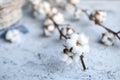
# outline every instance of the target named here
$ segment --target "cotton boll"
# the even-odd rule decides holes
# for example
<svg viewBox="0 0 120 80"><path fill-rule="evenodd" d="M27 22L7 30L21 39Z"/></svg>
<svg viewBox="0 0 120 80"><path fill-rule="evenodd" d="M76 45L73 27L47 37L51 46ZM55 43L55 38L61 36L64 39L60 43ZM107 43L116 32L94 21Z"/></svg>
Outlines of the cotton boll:
<svg viewBox="0 0 120 80"><path fill-rule="evenodd" d="M54 14L58 12L57 8L52 8L52 13L54 13Z"/></svg>
<svg viewBox="0 0 120 80"><path fill-rule="evenodd" d="M107 15L105 11L99 11L99 13L101 16L100 15L101 19L99 20L104 21L106 20L106 18Z"/></svg>
<svg viewBox="0 0 120 80"><path fill-rule="evenodd" d="M67 64L68 65L72 63L73 61L71 57L69 57L66 62Z"/></svg>
<svg viewBox="0 0 120 80"><path fill-rule="evenodd" d="M103 42L107 42L108 38L107 40L107 36L103 36L101 41Z"/></svg>
<svg viewBox="0 0 120 80"><path fill-rule="evenodd" d="M51 15L51 16L58 13L58 12L57 8L52 8L51 12L48 13Z"/></svg>
<svg viewBox="0 0 120 80"><path fill-rule="evenodd" d="M51 36L55 30L55 26L52 24L48 25L45 25L44 30L45 37L46 36Z"/></svg>
<svg viewBox="0 0 120 80"><path fill-rule="evenodd" d="M44 23L44 25L49 25L53 24L53 21L50 19L46 19Z"/></svg>
<svg viewBox="0 0 120 80"><path fill-rule="evenodd" d="M71 36L70 34L70 39L77 40L78 40L79 34L75 33L74 32Z"/></svg>
<svg viewBox="0 0 120 80"><path fill-rule="evenodd" d="M64 18L62 14L61 13L57 13L57 14L53 16L53 20L58 24L62 24L64 20Z"/></svg>
<svg viewBox="0 0 120 80"><path fill-rule="evenodd" d="M74 30L70 28L67 30L67 35L72 35L74 32Z"/></svg>
<svg viewBox="0 0 120 80"><path fill-rule="evenodd" d="M44 1L43 4L42 2L38 11L42 14L44 15L48 14L51 10L51 6L48 2Z"/></svg>
<svg viewBox="0 0 120 80"><path fill-rule="evenodd" d="M82 46L74 46L72 50L72 53L79 55L81 55L84 51Z"/></svg>
<svg viewBox="0 0 120 80"><path fill-rule="evenodd" d="M44 29L47 31L45 31L47 34L48 36L48 32L50 36L50 33L54 31L55 29L55 27L52 20L50 19L46 19L44 25L45 25Z"/></svg>
<svg viewBox="0 0 120 80"><path fill-rule="evenodd" d="M65 28L61 28L62 33L68 37L74 33L75 32L72 28L64 27Z"/></svg>
<svg viewBox="0 0 120 80"><path fill-rule="evenodd" d="M68 60L69 56L66 54L62 53L61 56L61 60L65 62Z"/></svg>
<svg viewBox="0 0 120 80"><path fill-rule="evenodd" d="M88 45L83 45L85 46L77 46L73 47L72 52L73 53L80 56L81 55L83 54L81 53L89 53L90 49Z"/></svg>
<svg viewBox="0 0 120 80"><path fill-rule="evenodd" d="M88 40L88 36L87 38L84 34L80 34L79 37L79 41L81 45L83 45L88 44L89 38Z"/></svg>
<svg viewBox="0 0 120 80"><path fill-rule="evenodd" d="M20 31L16 29L12 29L14 30L10 30L6 33L5 38L7 40L14 43L15 42L20 42L21 40L21 38Z"/></svg>
<svg viewBox="0 0 120 80"><path fill-rule="evenodd" d="M47 36L51 36L51 33L46 29L44 29L44 35Z"/></svg>
<svg viewBox="0 0 120 80"><path fill-rule="evenodd" d="M107 41L103 43L107 46L109 46L113 45L113 42L109 41Z"/></svg>
<svg viewBox="0 0 120 80"><path fill-rule="evenodd" d="M74 32L74 31L70 29L71 30L68 30L67 34L70 35Z"/></svg>
<svg viewBox="0 0 120 80"><path fill-rule="evenodd" d="M97 24L104 22L106 20L106 16L107 16L106 12L101 10L98 10L94 12L91 14L91 19L95 21L96 25Z"/></svg>
<svg viewBox="0 0 120 80"><path fill-rule="evenodd" d="M65 47L66 45L68 49L72 48L72 47L76 46L76 43L74 39L67 39L65 43Z"/></svg>
<svg viewBox="0 0 120 80"><path fill-rule="evenodd" d="M114 34L110 32L105 32L107 33L103 33L102 40L101 39L102 43L103 43L108 46L110 46L114 44L114 38L115 38Z"/></svg>
<svg viewBox="0 0 120 80"><path fill-rule="evenodd" d="M55 26L53 25L49 25L48 27L48 31L54 31L55 30Z"/></svg>

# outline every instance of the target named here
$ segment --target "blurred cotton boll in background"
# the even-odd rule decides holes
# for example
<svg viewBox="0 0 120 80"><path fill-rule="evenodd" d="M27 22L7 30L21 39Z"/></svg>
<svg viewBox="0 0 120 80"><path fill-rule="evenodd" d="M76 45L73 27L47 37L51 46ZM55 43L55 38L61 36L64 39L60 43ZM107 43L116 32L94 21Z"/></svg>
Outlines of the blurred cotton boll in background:
<svg viewBox="0 0 120 80"><path fill-rule="evenodd" d="M64 20L64 17L62 13L59 12L57 13L53 16L53 20L58 24L62 24Z"/></svg>
<svg viewBox="0 0 120 80"><path fill-rule="evenodd" d="M13 43L20 42L21 42L21 34L19 30L15 29L11 30L10 30L6 33L5 38L7 40Z"/></svg>

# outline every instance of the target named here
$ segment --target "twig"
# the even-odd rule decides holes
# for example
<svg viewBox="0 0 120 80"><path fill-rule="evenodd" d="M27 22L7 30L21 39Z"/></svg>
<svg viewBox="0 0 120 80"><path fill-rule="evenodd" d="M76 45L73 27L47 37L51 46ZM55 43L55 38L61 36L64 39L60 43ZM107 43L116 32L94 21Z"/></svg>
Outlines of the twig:
<svg viewBox="0 0 120 80"><path fill-rule="evenodd" d="M58 24L54 21L52 17L49 17L53 22L57 29L60 34L60 36L65 37L63 38L67 39L67 36L64 35L59 27L59 26L63 26L63 24ZM68 25L67 23L66 25Z"/></svg>
<svg viewBox="0 0 120 80"><path fill-rule="evenodd" d="M87 69L83 59L85 57L82 55L81 54L80 58L82 65L84 71Z"/></svg>

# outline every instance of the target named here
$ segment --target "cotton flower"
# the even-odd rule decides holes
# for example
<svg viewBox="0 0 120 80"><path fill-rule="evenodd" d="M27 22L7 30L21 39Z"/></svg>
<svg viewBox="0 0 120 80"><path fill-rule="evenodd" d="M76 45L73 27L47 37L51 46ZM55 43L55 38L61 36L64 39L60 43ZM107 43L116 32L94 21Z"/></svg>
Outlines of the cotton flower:
<svg viewBox="0 0 120 80"><path fill-rule="evenodd" d="M20 31L16 29L12 29L14 30L10 30L6 33L5 38L7 40L11 42L20 42L21 40L21 38Z"/></svg>
<svg viewBox="0 0 120 80"><path fill-rule="evenodd" d="M75 46L79 45L84 45L88 44L88 37L87 37L83 34L84 33L80 34L75 33L71 35L69 40L68 38L66 41L67 42L71 41L69 42L73 41L74 45L77 45ZM73 47L74 47L74 46L70 46Z"/></svg>
<svg viewBox="0 0 120 80"><path fill-rule="evenodd" d="M89 47L88 45L85 45L81 46L77 46L73 47L72 53L75 53L80 56L81 55L84 53L88 53L90 48Z"/></svg>
<svg viewBox="0 0 120 80"><path fill-rule="evenodd" d="M69 65L70 64L74 62L78 62L80 60L80 56L73 53L69 51L70 52L64 53L62 53L61 56L61 60L67 64Z"/></svg>
<svg viewBox="0 0 120 80"><path fill-rule="evenodd" d="M73 4L77 4L81 1L79 0L67 0L69 3Z"/></svg>
<svg viewBox="0 0 120 80"><path fill-rule="evenodd" d="M48 14L51 10L51 6L49 2L43 1L45 2L42 2L38 10L40 14L44 15Z"/></svg>
<svg viewBox="0 0 120 80"><path fill-rule="evenodd" d="M55 30L55 27L51 19L46 19L45 23L44 24L44 33L46 36L50 36Z"/></svg>
<svg viewBox="0 0 120 80"><path fill-rule="evenodd" d="M105 32L107 33L103 33L102 38L102 40L101 40L103 44L108 45L106 46L110 46L114 44L115 35L114 34L110 32Z"/></svg>
<svg viewBox="0 0 120 80"><path fill-rule="evenodd" d="M61 55L61 60L67 64L69 65L70 64L73 62L73 57L72 59L73 55L68 49L64 49L62 54Z"/></svg>
<svg viewBox="0 0 120 80"><path fill-rule="evenodd" d="M79 41L81 45L84 45L88 44L88 37L87 37L82 33L83 34L79 34L79 39L78 37L79 40L77 41Z"/></svg>
<svg viewBox="0 0 120 80"><path fill-rule="evenodd" d="M62 33L66 36L68 37L74 33L76 31L73 29L68 27L64 27L62 28L61 29Z"/></svg>
<svg viewBox="0 0 120 80"><path fill-rule="evenodd" d="M69 57L67 54L63 54L62 52L61 56L61 60L65 62L66 62Z"/></svg>
<svg viewBox="0 0 120 80"><path fill-rule="evenodd" d="M72 48L72 52L74 53L81 54L85 52L89 52L88 39L89 41L88 37L86 37L83 33L81 34L73 33L70 37L70 38L66 40L65 45L68 49Z"/></svg>
<svg viewBox="0 0 120 80"><path fill-rule="evenodd" d="M98 11L93 12L90 17L91 20L95 21L96 24L99 24L105 21L106 20L106 16L107 16L106 12L101 10L96 10Z"/></svg>
<svg viewBox="0 0 120 80"><path fill-rule="evenodd" d="M75 18L78 19L79 19L82 12L81 9L79 9L75 11L74 14Z"/></svg>
<svg viewBox="0 0 120 80"><path fill-rule="evenodd" d="M84 53L88 53L89 52L89 48L88 41L89 40L88 37L86 37L82 32L81 34L73 33L73 35L72 33L68 39L66 39L65 44L64 43L65 49L63 50L62 57L62 61L66 62L67 64L71 64L72 62L76 62L80 61L80 56Z"/></svg>
<svg viewBox="0 0 120 80"><path fill-rule="evenodd" d="M54 24L53 23L53 21L51 19L47 18L44 23L44 25Z"/></svg>
<svg viewBox="0 0 120 80"><path fill-rule="evenodd" d="M47 13L49 14L47 15L52 16L58 13L58 12L57 8L52 7L50 11L50 12Z"/></svg>
<svg viewBox="0 0 120 80"><path fill-rule="evenodd" d="M53 20L58 24L62 24L64 20L63 14L62 14L60 12L56 13L53 17Z"/></svg>

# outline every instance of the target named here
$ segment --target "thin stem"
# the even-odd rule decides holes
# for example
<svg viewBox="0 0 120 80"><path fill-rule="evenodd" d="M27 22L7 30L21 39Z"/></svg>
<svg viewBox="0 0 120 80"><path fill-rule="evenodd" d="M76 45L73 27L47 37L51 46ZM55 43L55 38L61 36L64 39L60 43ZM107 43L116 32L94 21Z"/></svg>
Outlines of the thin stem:
<svg viewBox="0 0 120 80"><path fill-rule="evenodd" d="M82 13L83 11L90 20L90 16L87 11L87 10L82 9Z"/></svg>
<svg viewBox="0 0 120 80"><path fill-rule="evenodd" d="M57 24L50 16L50 18L53 22L57 29L60 34L60 36L64 37L66 39L68 38L64 35L59 27L60 26L62 25L63 27L63 24L59 24L61 25ZM68 25L68 24L67 23L67 25Z"/></svg>
<svg viewBox="0 0 120 80"><path fill-rule="evenodd" d="M112 33L116 35L117 33L110 29L105 26L106 25L100 24L96 24L103 28Z"/></svg>
<svg viewBox="0 0 120 80"><path fill-rule="evenodd" d="M82 65L84 71L87 69L83 59L85 57L82 55L81 54L80 58Z"/></svg>
<svg viewBox="0 0 120 80"><path fill-rule="evenodd" d="M116 35L119 40L120 40L120 36L118 34Z"/></svg>

